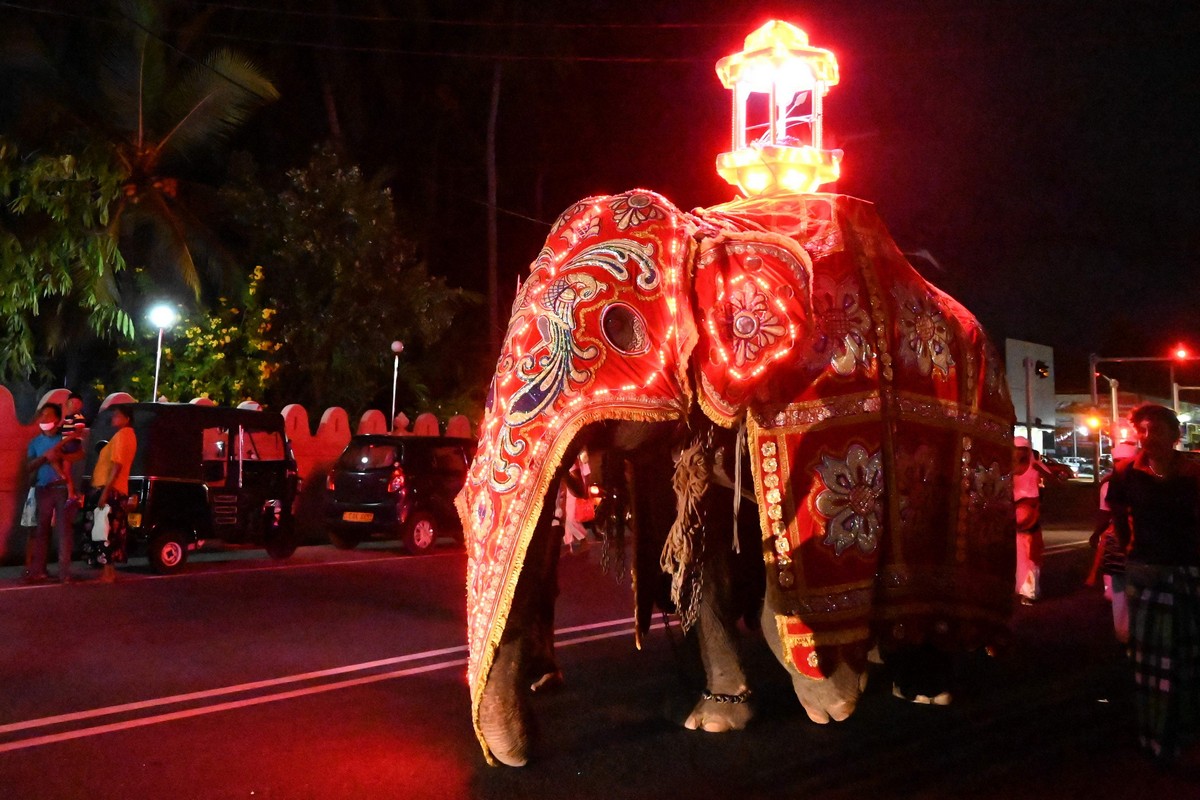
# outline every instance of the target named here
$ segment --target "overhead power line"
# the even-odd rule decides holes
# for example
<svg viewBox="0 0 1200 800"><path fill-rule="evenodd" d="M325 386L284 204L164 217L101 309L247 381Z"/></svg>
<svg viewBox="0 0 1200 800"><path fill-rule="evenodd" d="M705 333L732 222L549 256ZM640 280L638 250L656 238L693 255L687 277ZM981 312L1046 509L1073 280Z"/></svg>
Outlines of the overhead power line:
<svg viewBox="0 0 1200 800"><path fill-rule="evenodd" d="M744 22L732 23L711 22L646 23L614 23L596 22L574 23L539 21L460 20L400 17L371 14L358 14L330 11L313 11L206 0L194 0L200 4L213 8L288 16L368 22L379 22L454 27L504 28L583 29L663 29L716 29L727 28L742 29L746 27Z"/></svg>
<svg viewBox="0 0 1200 800"><path fill-rule="evenodd" d="M539 62L657 64L670 63L690 64L701 63L707 64L713 62L713 57L616 56L550 55L453 51L412 50L401 48L326 43L300 40L273 39L209 32L207 36L212 38L251 43L368 54L381 54L433 58L445 58L488 61L510 61Z"/></svg>

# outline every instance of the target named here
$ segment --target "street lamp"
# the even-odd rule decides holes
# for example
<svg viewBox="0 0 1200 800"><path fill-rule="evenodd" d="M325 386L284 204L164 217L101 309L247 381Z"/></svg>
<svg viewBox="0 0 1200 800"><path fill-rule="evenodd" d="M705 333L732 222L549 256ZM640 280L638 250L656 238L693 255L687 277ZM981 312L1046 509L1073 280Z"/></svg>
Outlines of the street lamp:
<svg viewBox="0 0 1200 800"><path fill-rule="evenodd" d="M1175 378L1176 363L1200 360L1200 356L1194 355L1183 345L1179 344L1174 348L1169 356L1117 357L1101 357L1094 353L1089 356L1089 373L1092 405L1096 405L1098 401L1098 394L1097 377L1105 377L1110 381L1110 387L1115 383L1098 372L1096 367L1102 362L1167 362L1169 366L1173 408L1177 416L1180 412L1179 393L1179 388ZM1095 456L1097 472L1099 468L1099 453ZM1114 414L1113 424L1115 429L1117 422Z"/></svg>
<svg viewBox="0 0 1200 800"><path fill-rule="evenodd" d="M404 348L403 341L396 340L391 343L391 350L394 355L393 384L391 411L391 415L389 419L389 432L394 432L395 419L396 415L396 404L398 377L399 358Z"/></svg>
<svg viewBox="0 0 1200 800"><path fill-rule="evenodd" d="M163 339L165 329L172 327L178 320L179 316L173 307L167 304L158 304L151 308L147 316L149 320L158 330L158 338L155 371L152 395L152 402L157 402Z"/></svg>
<svg viewBox="0 0 1200 800"><path fill-rule="evenodd" d="M1180 362L1200 360L1200 356L1192 355L1188 349L1182 345L1177 345L1169 356L1145 357L1101 357L1094 353L1089 355L1091 397L1093 405L1098 402L1097 371L1097 365L1106 362L1168 362L1170 370L1170 377L1175 413L1179 414L1178 396L1175 379L1175 365Z"/></svg>

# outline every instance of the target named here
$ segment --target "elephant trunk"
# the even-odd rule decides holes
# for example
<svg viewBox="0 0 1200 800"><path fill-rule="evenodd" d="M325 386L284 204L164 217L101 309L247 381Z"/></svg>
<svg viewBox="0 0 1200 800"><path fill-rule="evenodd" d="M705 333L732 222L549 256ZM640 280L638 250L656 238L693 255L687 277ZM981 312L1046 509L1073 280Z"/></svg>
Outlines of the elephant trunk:
<svg viewBox="0 0 1200 800"><path fill-rule="evenodd" d="M487 748L496 760L508 766L520 767L527 763L531 738L530 731L532 720L529 704L522 686L522 672L519 655L519 641L510 641L501 644L488 677L479 708L479 728Z"/></svg>

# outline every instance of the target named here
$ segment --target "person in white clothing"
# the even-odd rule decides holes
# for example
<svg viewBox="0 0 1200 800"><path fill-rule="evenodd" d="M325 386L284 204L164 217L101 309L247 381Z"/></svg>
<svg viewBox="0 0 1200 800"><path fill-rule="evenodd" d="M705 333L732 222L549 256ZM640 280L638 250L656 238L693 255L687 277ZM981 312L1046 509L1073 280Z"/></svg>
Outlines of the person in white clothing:
<svg viewBox="0 0 1200 800"><path fill-rule="evenodd" d="M1047 477L1056 480L1051 472L1036 458L1028 440L1024 437L1015 437L1013 442L1014 448L1014 463L1012 475L1013 494L1017 528L1016 590L1022 604L1031 606L1041 595L1040 576L1044 553L1044 544L1040 519L1040 495L1043 477Z"/></svg>

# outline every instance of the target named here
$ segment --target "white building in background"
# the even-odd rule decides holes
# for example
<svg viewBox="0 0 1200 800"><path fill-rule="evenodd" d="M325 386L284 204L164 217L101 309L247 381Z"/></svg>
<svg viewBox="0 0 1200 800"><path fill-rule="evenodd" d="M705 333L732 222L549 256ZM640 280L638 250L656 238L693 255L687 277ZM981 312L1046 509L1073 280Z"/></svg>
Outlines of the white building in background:
<svg viewBox="0 0 1200 800"><path fill-rule="evenodd" d="M1054 351L1050 346L1013 339L1005 339L1005 361L1008 384L1016 416L1015 435L1028 437L1034 449L1042 452L1055 451L1056 404L1054 370Z"/></svg>

